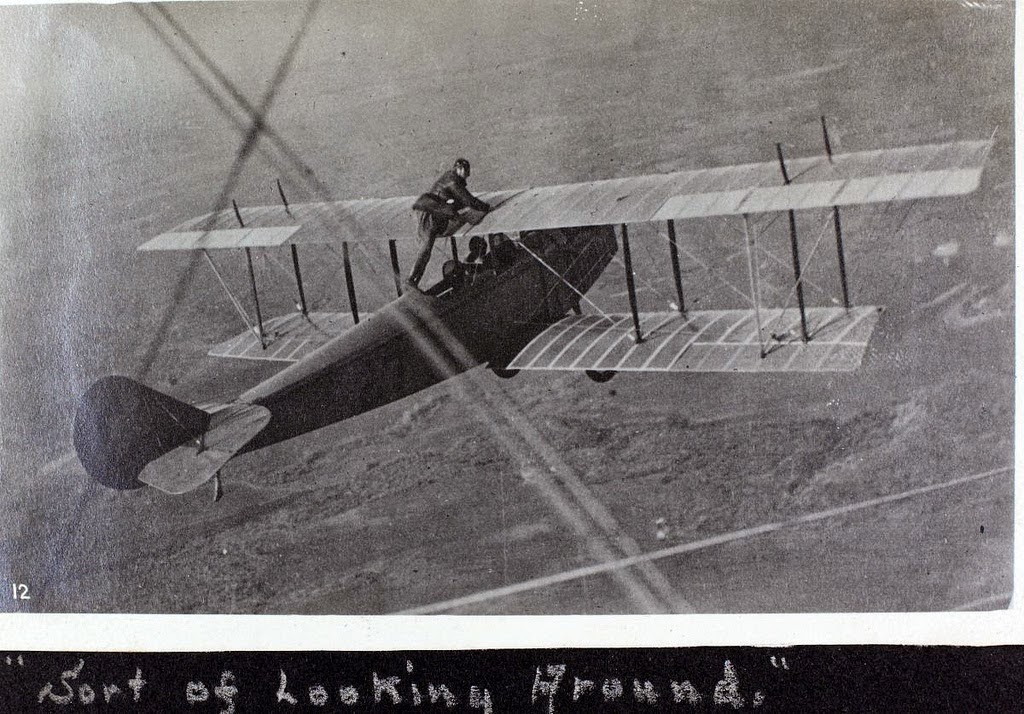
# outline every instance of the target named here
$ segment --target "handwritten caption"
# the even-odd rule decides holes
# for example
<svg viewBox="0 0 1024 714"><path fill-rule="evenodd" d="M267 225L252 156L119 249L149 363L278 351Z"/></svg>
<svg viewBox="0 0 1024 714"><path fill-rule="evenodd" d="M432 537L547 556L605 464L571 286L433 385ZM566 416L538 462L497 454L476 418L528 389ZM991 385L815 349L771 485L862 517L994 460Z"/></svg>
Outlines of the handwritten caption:
<svg viewBox="0 0 1024 714"><path fill-rule="evenodd" d="M707 695L701 693L690 680L670 681L667 692L659 689L651 681L632 678L631 698L622 679L615 677L602 679L598 688L598 681L574 676L572 687L572 702L581 704L583 709L600 701L607 703L624 701L630 698L638 704L661 705L669 703L695 706L704 704ZM549 714L554 714L558 711L556 695L566 680L566 664L550 664L543 668L537 667L532 692L532 704L547 701ZM723 675L710 694L710 703L716 706L740 709L748 706L748 700L741 689L737 670L730 660L724 660ZM765 703L766 695L762 690L755 690L749 701L750 707L759 707ZM773 667L788 669L785 658L770 657Z"/></svg>
<svg viewBox="0 0 1024 714"><path fill-rule="evenodd" d="M296 711L310 709L425 709L484 712L529 710L549 713L584 711L607 705L660 710L667 708L721 708L733 710L762 707L768 698L763 688L744 690L737 666L728 659L721 660L721 675L713 686L699 687L692 679L636 676L596 676L572 669L565 663L546 663L535 666L529 679L523 671L520 687L495 689L482 682L455 684L420 675L410 658L396 671L372 671L347 681L342 674L330 680L279 666L275 676L243 677L226 668L212 678L177 676L172 687L165 676L159 688L149 684L141 666L129 665L119 677L92 675L84 657L69 660L63 669L41 673L37 681L45 679L34 693L34 704L61 709L101 708L117 704L121 710L150 706L156 699L176 705L176 710L230 714L255 707L260 711ZM29 657L9 654L3 661L10 667L25 668ZM791 669L785 657L770 656L770 668L781 671Z"/></svg>

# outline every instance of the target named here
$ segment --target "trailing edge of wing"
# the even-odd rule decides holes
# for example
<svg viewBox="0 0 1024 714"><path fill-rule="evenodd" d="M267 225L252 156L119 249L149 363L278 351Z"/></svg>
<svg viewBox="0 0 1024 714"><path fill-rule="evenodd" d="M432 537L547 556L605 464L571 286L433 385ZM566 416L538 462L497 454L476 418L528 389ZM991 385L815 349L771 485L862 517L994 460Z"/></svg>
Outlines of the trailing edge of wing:
<svg viewBox="0 0 1024 714"><path fill-rule="evenodd" d="M852 371L858 368L881 310L871 305L849 309L829 307L810 308L806 311L811 339L804 344L799 333L799 314L797 310L766 309L761 311L761 342L753 310L709 310L705 311L640 313L643 341L634 344L632 318L627 314L569 316L550 326L521 351L508 365L508 369L527 370L672 372ZM762 341L767 355L761 357Z"/></svg>
<svg viewBox="0 0 1024 714"><path fill-rule="evenodd" d="M228 357L261 361L296 362L355 325L350 312L314 312L305 317L297 312L267 320L264 325L264 339L262 344L258 335L249 330L211 348L208 355L218 357ZM370 318L370 314L361 314L362 319Z"/></svg>
<svg viewBox="0 0 1024 714"><path fill-rule="evenodd" d="M635 223L893 201L964 194L976 190L992 141L969 141L841 154L787 160L787 170L793 183L783 186L779 165L775 161L481 194L495 209L475 225L465 225L454 233L459 237L580 226ZM173 250L315 244L343 241L368 242L414 238L417 224L411 210L415 196L386 199L368 199L283 206L260 206L239 209L246 228L239 228L234 211L226 210L188 221L143 245L139 250Z"/></svg>

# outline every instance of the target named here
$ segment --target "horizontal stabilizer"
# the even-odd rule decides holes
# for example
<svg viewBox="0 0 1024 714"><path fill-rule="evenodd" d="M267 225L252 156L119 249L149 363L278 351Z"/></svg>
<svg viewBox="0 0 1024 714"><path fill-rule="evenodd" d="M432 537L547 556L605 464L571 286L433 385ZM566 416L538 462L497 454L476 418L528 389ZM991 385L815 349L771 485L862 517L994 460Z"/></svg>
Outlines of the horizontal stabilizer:
<svg viewBox="0 0 1024 714"><path fill-rule="evenodd" d="M792 183L784 185L779 162L762 162L479 194L495 208L477 221L471 220L454 233L459 237L585 226L623 224L897 201L966 194L977 188L993 140L979 140L786 159L786 172ZM417 223L412 211L416 196L370 199L240 208L238 215L231 209L193 219L143 245L139 250L177 250L321 244L345 241L374 243L415 238ZM238 228L239 215L247 228Z"/></svg>
<svg viewBox="0 0 1024 714"><path fill-rule="evenodd" d="M248 404L234 403L212 415L209 426L202 435L179 446L147 464L139 476L139 480L164 492L176 495L192 491L208 481L235 455L264 428L271 418L270 411L264 407Z"/></svg>
<svg viewBox="0 0 1024 714"><path fill-rule="evenodd" d="M799 310L761 309L761 339L753 309L646 313L640 313L641 343L634 343L634 328L630 314L569 316L550 326L522 350L507 366L512 370L539 370L673 372L852 371L858 367L881 310L873 305L846 309L835 307L819 307L806 309L810 340L802 342Z"/></svg>
<svg viewBox="0 0 1024 714"><path fill-rule="evenodd" d="M209 356L285 362L297 362L316 349L355 326L351 312L314 312L305 317L299 313L293 313L268 320L264 325L264 338L262 344L258 335L251 331L246 331L215 346L208 352ZM361 314L361 319L368 319L370 314Z"/></svg>

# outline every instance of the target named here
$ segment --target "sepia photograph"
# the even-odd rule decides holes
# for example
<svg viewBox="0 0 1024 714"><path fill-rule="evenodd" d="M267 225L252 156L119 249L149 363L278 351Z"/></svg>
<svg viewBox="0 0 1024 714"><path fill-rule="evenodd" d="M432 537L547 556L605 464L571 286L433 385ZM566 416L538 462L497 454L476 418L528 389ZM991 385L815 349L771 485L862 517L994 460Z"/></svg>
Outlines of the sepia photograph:
<svg viewBox="0 0 1024 714"><path fill-rule="evenodd" d="M1003 611L1014 596L1014 3L1008 0L634 0L305 1L1 6L0 142L0 561L3 613L371 615L568 615Z"/></svg>

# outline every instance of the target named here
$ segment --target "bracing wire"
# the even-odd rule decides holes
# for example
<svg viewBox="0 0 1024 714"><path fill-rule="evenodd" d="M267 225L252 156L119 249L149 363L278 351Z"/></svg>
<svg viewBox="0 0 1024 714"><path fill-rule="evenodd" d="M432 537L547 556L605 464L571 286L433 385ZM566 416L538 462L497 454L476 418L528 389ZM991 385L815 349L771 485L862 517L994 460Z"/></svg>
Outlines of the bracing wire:
<svg viewBox="0 0 1024 714"><path fill-rule="evenodd" d="M260 251L259 255L265 259L265 261L271 265L271 267L275 268L284 276L289 280L293 278L293 273L284 266L279 261L272 252L268 250Z"/></svg>
<svg viewBox="0 0 1024 714"><path fill-rule="evenodd" d="M236 310L241 317L248 330L254 334L258 333L256 328L250 321L246 312L229 288L226 282L207 250L203 249L202 252L216 276L222 287L230 299Z"/></svg>
<svg viewBox="0 0 1024 714"><path fill-rule="evenodd" d="M659 281L652 281L647 279L641 271L639 276L644 285L655 292L661 300L671 307L674 304L672 298L667 298L657 284ZM651 265L656 265L657 263L651 252L648 241L640 241Z"/></svg>
<svg viewBox="0 0 1024 714"><path fill-rule="evenodd" d="M740 289L721 276L706 263L699 258L683 245L678 246L679 251L692 261L701 267L711 277L727 287L738 295L746 302L750 302L752 298ZM668 242L667 236L660 236Z"/></svg>
<svg viewBox="0 0 1024 714"><path fill-rule="evenodd" d="M775 212L763 227L757 227L752 219L751 222L751 229L758 238L765 236L767 232L784 213L779 212ZM765 247L763 241L757 241L756 246L758 252L762 253L777 264L785 268L791 268L790 264ZM829 295L828 291L815 282L803 276L804 278L803 284L812 287L822 295L827 297ZM731 230L739 236L744 234L727 221L722 222ZM769 283L768 288L777 294L782 294L782 290L776 288ZM738 250L734 255L742 255Z"/></svg>
<svg viewBox="0 0 1024 714"><path fill-rule="evenodd" d="M564 277L538 255L527 247L522 241L517 241L516 244L528 253L544 267L564 283L583 300L600 312L606 318L610 320L611 318L607 313L574 286L564 279Z"/></svg>
<svg viewBox="0 0 1024 714"><path fill-rule="evenodd" d="M770 329L777 324L781 322L790 306L791 301L796 293L798 287L804 283L804 275L802 272L799 280L794 282L787 294L782 307L778 314L766 328ZM829 213L827 218L823 221L816 239L809 254L803 261L804 265L810 265L814 257L824 238L826 231L832 222L831 213Z"/></svg>

